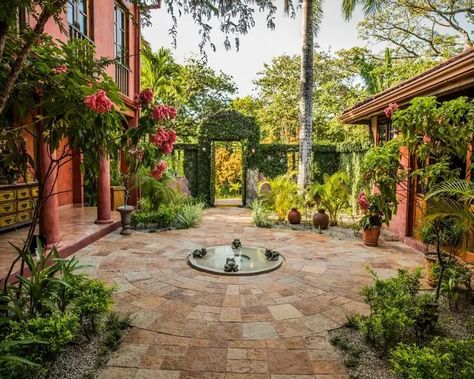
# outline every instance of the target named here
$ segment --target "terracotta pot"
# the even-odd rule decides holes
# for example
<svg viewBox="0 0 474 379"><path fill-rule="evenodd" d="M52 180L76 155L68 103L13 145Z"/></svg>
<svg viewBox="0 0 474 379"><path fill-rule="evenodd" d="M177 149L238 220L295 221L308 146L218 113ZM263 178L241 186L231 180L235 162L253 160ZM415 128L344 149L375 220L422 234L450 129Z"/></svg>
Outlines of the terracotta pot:
<svg viewBox="0 0 474 379"><path fill-rule="evenodd" d="M292 208L288 214L288 220L290 224L299 224L301 221L301 213L296 209L298 208Z"/></svg>
<svg viewBox="0 0 474 379"><path fill-rule="evenodd" d="M370 229L363 229L363 241L364 245L369 246L378 246L378 241L380 234L380 226L375 226Z"/></svg>
<svg viewBox="0 0 474 379"><path fill-rule="evenodd" d="M131 219L131 215L134 209L134 207L129 205L125 205L123 206L117 208L117 209L120 213L121 217L122 229L120 233L120 234L125 235L130 235L131 233L130 227Z"/></svg>
<svg viewBox="0 0 474 379"><path fill-rule="evenodd" d="M325 213L325 209L318 209L318 212L314 214L313 219L313 223L315 227L321 229L321 230L326 229L328 228L329 222L329 216Z"/></svg>

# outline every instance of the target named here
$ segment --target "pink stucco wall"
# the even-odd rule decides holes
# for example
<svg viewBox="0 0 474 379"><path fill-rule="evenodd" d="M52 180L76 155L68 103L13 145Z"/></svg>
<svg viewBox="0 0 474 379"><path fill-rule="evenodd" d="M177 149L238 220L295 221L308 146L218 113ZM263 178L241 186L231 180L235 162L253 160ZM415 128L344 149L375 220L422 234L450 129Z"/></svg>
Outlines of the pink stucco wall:
<svg viewBox="0 0 474 379"><path fill-rule="evenodd" d="M91 2L91 15L93 35L92 37L96 50L96 57L101 57L114 58L114 0L95 0ZM129 62L130 69L129 78L129 95L124 97L124 101L127 106L125 113L128 119L128 125L136 125L138 117L138 111L133 104L133 100L139 91L140 43L140 26L130 18L128 23L129 27L128 38L128 43L130 55ZM59 205L72 204L74 198L73 193L81 191L81 188L74 188L75 184L80 186L81 180L73 180L73 176L77 174L78 166L73 164L73 162L69 162L62 167L59 173L57 183L58 199ZM45 28L45 32L58 40L67 41L69 37L50 19ZM107 72L113 79L115 75L115 69L113 64L107 68ZM66 13L62 14L63 25L66 30L68 29ZM130 4L130 11L136 18L138 15L137 10ZM27 16L27 22L34 26L34 21L32 16ZM76 199L81 197L76 196Z"/></svg>

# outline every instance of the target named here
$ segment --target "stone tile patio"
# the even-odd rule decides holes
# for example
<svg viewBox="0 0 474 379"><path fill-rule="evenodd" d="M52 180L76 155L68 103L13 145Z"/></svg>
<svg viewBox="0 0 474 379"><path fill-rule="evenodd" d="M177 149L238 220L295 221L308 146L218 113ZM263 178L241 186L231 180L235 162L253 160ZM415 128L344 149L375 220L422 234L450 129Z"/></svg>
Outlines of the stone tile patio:
<svg viewBox="0 0 474 379"><path fill-rule="evenodd" d="M91 242L96 240L113 230L118 228L120 224L120 216L118 212L112 212L113 224L100 225L94 223L97 216L97 208L93 207L76 207L69 205L60 207L60 230L61 240L58 246L61 253L68 255ZM22 248L28 232L29 226L19 228L11 230L0 234L0 281L7 273L14 259L18 256L16 251L11 244ZM14 269L14 272L19 269L20 265L18 263Z"/></svg>
<svg viewBox="0 0 474 379"><path fill-rule="evenodd" d="M328 330L339 327L349 314L368 312L358 293L360 287L371 281L365 268L368 264L384 277L396 274L397 268L413 268L423 263L423 256L400 243L388 243L376 248L367 248L359 241L336 240L328 236L310 232L255 228L250 225L250 211L237 208L216 208L207 210L204 219L199 228L153 234L135 232L132 236L124 237L115 232L80 251L78 255L83 263L88 263L96 267L88 269L89 273L117 286L116 308L119 312L132 314L133 327L123 343L107 364L100 378L205 378L338 379L347 378L347 373L339 356L328 341ZM248 277L229 277L212 275L193 270L186 263L185 259L192 249L204 246L229 243L235 238L240 238L244 245L267 247L280 251L286 257L286 264L280 269L271 273Z"/></svg>

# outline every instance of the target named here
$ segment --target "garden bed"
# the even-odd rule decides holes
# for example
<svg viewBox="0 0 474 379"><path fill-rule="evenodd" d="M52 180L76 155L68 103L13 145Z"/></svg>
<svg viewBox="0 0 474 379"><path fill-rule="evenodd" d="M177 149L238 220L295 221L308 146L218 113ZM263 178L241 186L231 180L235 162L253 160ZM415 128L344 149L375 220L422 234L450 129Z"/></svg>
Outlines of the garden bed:
<svg viewBox="0 0 474 379"><path fill-rule="evenodd" d="M94 378L98 377L101 370L108 360L112 352L117 349L121 341L129 329L129 322L128 318L122 318L114 313L111 313L108 318L103 329L89 339L81 337L66 347L56 360L49 365L48 372L40 376L34 375L34 378L49 379L73 379Z"/></svg>
<svg viewBox="0 0 474 379"><path fill-rule="evenodd" d="M351 378L364 379L394 379L401 378L391 371L391 366L389 358L389 353L384 353L373 346L357 328L353 323L349 322L346 326L330 331L330 341L340 350L344 362ZM439 318L435 328L428 338L423 342L423 346L436 337L450 338L456 340L466 339L473 336L474 328L474 303L469 303L463 304L459 310L452 310L449 306L446 298L441 298L438 311L439 313Z"/></svg>
<svg viewBox="0 0 474 379"><path fill-rule="evenodd" d="M342 240L354 240L354 238L361 239L361 233L359 230L355 230L351 224L344 224L344 226L331 226L325 230L320 230L314 227L312 223L289 224L288 222L277 222L272 226L273 228L291 230L306 231L320 234L324 234L329 236L335 239ZM380 237L379 241L382 242L399 241L398 237L386 228L382 228Z"/></svg>

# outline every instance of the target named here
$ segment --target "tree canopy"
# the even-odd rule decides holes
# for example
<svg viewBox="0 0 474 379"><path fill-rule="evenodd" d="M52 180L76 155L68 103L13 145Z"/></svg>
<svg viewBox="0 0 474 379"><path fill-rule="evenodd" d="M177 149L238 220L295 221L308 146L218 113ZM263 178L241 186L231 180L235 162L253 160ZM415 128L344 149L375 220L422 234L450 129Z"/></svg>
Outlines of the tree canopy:
<svg viewBox="0 0 474 379"><path fill-rule="evenodd" d="M474 0L381 0L377 12L366 17L359 25L359 35L365 40L371 42L389 44L393 51L396 58L418 58L422 57L439 58L445 58L461 51L465 46L472 47L474 42Z"/></svg>
<svg viewBox="0 0 474 379"><path fill-rule="evenodd" d="M313 139L338 142L350 140L361 142L367 140L367 133L364 127L360 128L356 127L347 128L337 122L337 116L341 114L344 109L362 98L366 93L348 68L348 61L322 51L316 51L314 55L313 122L314 128ZM256 112L258 121L261 125L262 139L266 142L294 143L298 140L299 124L298 102L299 98L299 87L298 83L300 62L299 56L282 55L273 59L271 63L265 65L256 82L259 97L260 109Z"/></svg>

